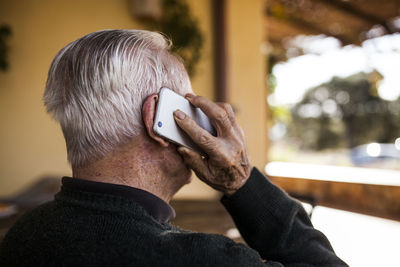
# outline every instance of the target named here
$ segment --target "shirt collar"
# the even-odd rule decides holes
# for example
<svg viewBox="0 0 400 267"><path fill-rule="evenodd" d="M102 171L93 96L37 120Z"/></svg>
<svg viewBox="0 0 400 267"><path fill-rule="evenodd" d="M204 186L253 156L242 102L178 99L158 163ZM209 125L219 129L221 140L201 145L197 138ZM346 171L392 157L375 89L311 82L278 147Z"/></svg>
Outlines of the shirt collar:
<svg viewBox="0 0 400 267"><path fill-rule="evenodd" d="M66 177L62 177L62 184L63 186L73 190L104 194L108 194L130 199L140 205L156 220L161 223L165 223L176 217L175 216L175 212L173 208L167 203L163 200L149 192L136 188L128 186L108 183L90 181L85 179Z"/></svg>

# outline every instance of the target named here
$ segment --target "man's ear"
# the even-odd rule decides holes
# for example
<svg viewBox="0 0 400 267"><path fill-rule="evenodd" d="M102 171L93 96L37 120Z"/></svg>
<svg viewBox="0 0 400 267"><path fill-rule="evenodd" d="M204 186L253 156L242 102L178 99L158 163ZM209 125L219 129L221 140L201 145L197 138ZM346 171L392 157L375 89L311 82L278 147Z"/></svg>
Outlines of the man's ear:
<svg viewBox="0 0 400 267"><path fill-rule="evenodd" d="M168 146L169 142L168 142L154 133L153 128L154 121L155 117L155 113L158 100L158 95L156 94L152 94L146 98L142 107L142 117L144 124L147 133L150 137L152 139L161 145L161 146L166 147Z"/></svg>

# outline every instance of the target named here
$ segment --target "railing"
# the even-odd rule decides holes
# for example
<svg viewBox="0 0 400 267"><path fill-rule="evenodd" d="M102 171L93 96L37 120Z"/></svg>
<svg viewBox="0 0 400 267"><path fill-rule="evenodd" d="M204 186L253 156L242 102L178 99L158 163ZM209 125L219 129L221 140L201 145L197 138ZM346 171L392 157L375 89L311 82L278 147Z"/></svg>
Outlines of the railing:
<svg viewBox="0 0 400 267"><path fill-rule="evenodd" d="M291 195L300 199L314 205L318 205L360 213L400 221L400 171L348 167L341 167L307 164L276 162L271 162L264 167L266 173L274 183L282 188Z"/></svg>

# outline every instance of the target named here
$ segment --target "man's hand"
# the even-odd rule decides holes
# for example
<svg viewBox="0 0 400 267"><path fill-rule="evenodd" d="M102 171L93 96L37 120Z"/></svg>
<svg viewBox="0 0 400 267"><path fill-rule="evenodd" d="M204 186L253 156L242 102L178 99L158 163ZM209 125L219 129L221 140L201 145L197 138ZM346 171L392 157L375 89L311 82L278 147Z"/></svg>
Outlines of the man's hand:
<svg viewBox="0 0 400 267"><path fill-rule="evenodd" d="M239 188L243 186L249 177L252 167L248 156L243 133L236 120L231 105L224 103L214 103L207 99L201 96L195 96L187 93L186 97L193 105L199 108L208 116L217 132L216 137L211 134L197 125L195 121L179 110L174 113L176 122L189 136L208 156L206 159L197 152L185 147L179 147L178 151L182 156L186 165L193 169L197 176L204 182L227 195L233 195Z"/></svg>

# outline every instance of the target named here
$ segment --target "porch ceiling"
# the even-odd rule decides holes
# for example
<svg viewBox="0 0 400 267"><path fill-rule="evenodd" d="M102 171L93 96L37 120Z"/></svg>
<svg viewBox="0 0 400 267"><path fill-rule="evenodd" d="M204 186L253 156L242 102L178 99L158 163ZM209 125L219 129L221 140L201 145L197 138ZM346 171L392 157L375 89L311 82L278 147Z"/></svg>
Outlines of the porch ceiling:
<svg viewBox="0 0 400 267"><path fill-rule="evenodd" d="M342 45L354 44L359 45L365 40L373 37L377 34L387 34L400 32L400 0L292 0L268 0L266 6L265 12L267 23L268 41L273 47L275 51L284 51L285 39L299 35L314 35L323 34L327 36L332 36L341 41ZM371 31L372 27L378 30ZM396 18L398 23L394 22Z"/></svg>

